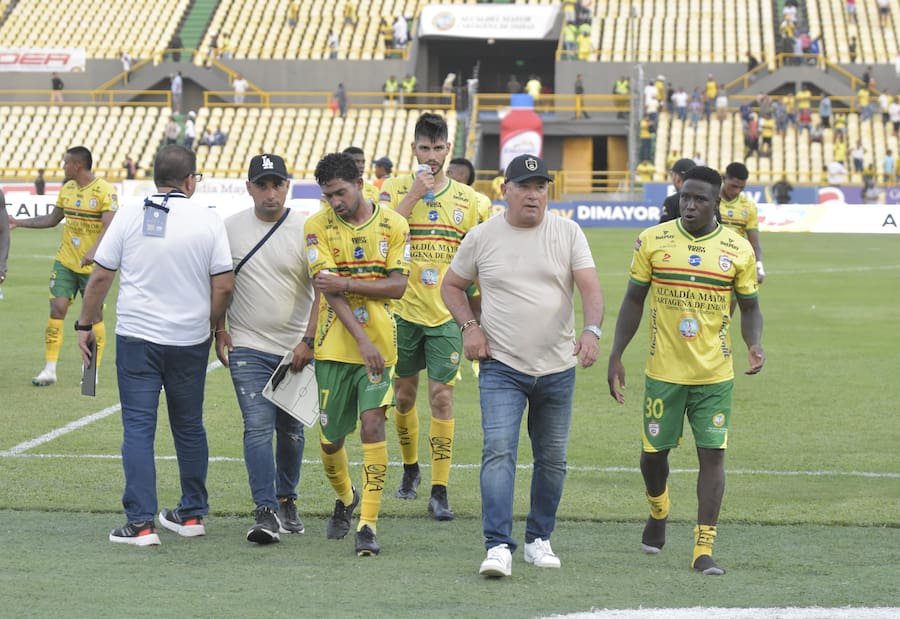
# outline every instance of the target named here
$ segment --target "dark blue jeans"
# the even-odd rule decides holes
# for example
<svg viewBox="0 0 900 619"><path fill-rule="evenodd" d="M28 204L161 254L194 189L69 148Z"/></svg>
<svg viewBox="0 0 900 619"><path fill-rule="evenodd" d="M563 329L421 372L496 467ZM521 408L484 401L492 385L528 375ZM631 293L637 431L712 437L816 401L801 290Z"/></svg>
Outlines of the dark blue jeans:
<svg viewBox="0 0 900 619"><path fill-rule="evenodd" d="M229 355L229 364L238 402L241 409L244 423L243 447L245 460L252 496L256 505L277 509L277 497L297 498L296 489L299 481L305 441L303 424L262 396L262 390L283 357L244 347L236 347ZM273 432L276 436L275 455L273 460Z"/></svg>
<svg viewBox="0 0 900 619"><path fill-rule="evenodd" d="M483 360L480 365L479 385L484 439L481 474L482 515L486 549L506 543L512 552L518 547L512 536L514 487L515 482L518 442L522 417L527 403L528 409L527 426L534 458L529 511L526 522L525 541L529 544L537 538L548 540L554 530L557 510L563 490L567 463L567 451L575 378L575 368L542 377L529 376L495 360Z"/></svg>
<svg viewBox="0 0 900 619"><path fill-rule="evenodd" d="M157 486L154 447L160 391L165 389L168 412L178 462L182 495L176 510L183 516L204 515L208 513L208 496L205 484L208 466L208 445L202 415L207 362L210 348L209 342L191 346L165 346L132 337L116 335L118 382L122 407L123 436L122 457L126 483L122 501L129 522L151 521L157 512Z"/></svg>

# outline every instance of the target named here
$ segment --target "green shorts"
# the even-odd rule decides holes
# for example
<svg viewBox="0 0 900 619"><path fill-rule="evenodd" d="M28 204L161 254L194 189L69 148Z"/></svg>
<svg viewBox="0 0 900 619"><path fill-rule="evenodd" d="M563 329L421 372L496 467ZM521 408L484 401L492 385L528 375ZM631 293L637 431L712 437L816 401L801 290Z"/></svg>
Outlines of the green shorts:
<svg viewBox="0 0 900 619"><path fill-rule="evenodd" d="M400 377L411 377L417 375L422 369L426 369L430 380L452 386L456 381L462 350L462 336L455 321L451 321L435 327L427 327L410 322L396 316L398 338L398 360L395 373Z"/></svg>
<svg viewBox="0 0 900 619"><path fill-rule="evenodd" d="M683 422L686 415L691 426L697 448L725 449L727 445L727 433L732 405L733 380L707 385L682 385L665 382L646 377L642 436L644 452L652 453L680 446L683 434Z"/></svg>
<svg viewBox="0 0 900 619"><path fill-rule="evenodd" d="M63 265L58 260L54 262L49 286L50 298L65 298L74 299L79 292L83 295L89 279L90 274L83 274L75 272Z"/></svg>
<svg viewBox="0 0 900 619"><path fill-rule="evenodd" d="M319 391L320 429L325 438L332 443L338 441L355 431L361 412L393 405L392 368L386 368L384 373L373 382L368 374L364 365L352 364L332 361L320 360L315 362L315 373Z"/></svg>

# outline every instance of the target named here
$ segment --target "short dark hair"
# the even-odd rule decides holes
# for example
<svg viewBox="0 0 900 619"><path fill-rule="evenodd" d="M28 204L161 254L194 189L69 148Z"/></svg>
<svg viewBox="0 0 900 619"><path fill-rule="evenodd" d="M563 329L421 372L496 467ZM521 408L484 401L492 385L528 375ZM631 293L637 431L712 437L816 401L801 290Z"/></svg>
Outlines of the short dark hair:
<svg viewBox="0 0 900 619"><path fill-rule="evenodd" d="M458 165L466 167L468 170L468 178L466 184L470 186L474 183L476 175L476 171L472 162L465 158L459 157L461 158L455 158L450 161L448 165Z"/></svg>
<svg viewBox="0 0 900 619"><path fill-rule="evenodd" d="M716 195L720 191L722 183L722 176L715 170L706 166L696 166L684 173L683 178L685 182L689 180L699 180L707 183L715 187Z"/></svg>
<svg viewBox="0 0 900 619"><path fill-rule="evenodd" d="M68 149L66 153L74 156L80 159L83 165L87 170L91 170L93 161L91 152L86 146L77 146Z"/></svg>
<svg viewBox="0 0 900 619"><path fill-rule="evenodd" d="M157 187L179 187L186 177L196 172L196 155L192 150L178 144L171 144L162 147L158 152L155 159L153 168L154 182Z"/></svg>
<svg viewBox="0 0 900 619"><path fill-rule="evenodd" d="M449 135L446 121L442 115L429 112L425 112L419 118L415 126L414 135L415 139L423 138L435 141L442 139L446 141Z"/></svg>
<svg viewBox="0 0 900 619"><path fill-rule="evenodd" d="M337 178L349 182L356 182L360 177L360 173L356 163L351 156L345 153L332 153L324 156L318 163L315 169L314 175L317 183L321 186Z"/></svg>
<svg viewBox="0 0 900 619"><path fill-rule="evenodd" d="M725 176L731 178L735 178L742 181L746 181L749 177L749 170L743 163L737 162L732 162L725 168Z"/></svg>
<svg viewBox="0 0 900 619"><path fill-rule="evenodd" d="M346 148L342 152L343 154L352 155L364 155L365 154L363 149L359 147L355 146L351 146Z"/></svg>

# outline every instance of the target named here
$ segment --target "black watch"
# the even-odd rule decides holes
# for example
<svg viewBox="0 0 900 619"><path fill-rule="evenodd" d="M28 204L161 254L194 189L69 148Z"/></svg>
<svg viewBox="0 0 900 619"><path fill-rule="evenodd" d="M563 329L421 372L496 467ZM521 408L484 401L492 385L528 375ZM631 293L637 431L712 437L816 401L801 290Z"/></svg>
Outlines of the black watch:
<svg viewBox="0 0 900 619"><path fill-rule="evenodd" d="M84 325L79 324L78 320L76 320L74 324L74 327L76 331L92 331L93 327L92 323Z"/></svg>

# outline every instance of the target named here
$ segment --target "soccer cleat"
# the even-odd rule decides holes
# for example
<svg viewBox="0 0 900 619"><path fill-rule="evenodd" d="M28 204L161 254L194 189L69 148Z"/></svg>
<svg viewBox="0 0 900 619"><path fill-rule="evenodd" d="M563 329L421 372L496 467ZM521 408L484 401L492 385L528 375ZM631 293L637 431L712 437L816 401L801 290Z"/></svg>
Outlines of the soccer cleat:
<svg viewBox="0 0 900 619"><path fill-rule="evenodd" d="M693 569L700 572L704 575L725 575L725 569L721 567L714 561L710 555L699 555L693 564Z"/></svg>
<svg viewBox="0 0 900 619"><path fill-rule="evenodd" d="M48 386L56 384L57 378L55 371L46 368L31 380L34 386Z"/></svg>
<svg viewBox="0 0 900 619"><path fill-rule="evenodd" d="M417 490L421 481L421 474L417 464L407 469L404 464L404 471L400 487L395 494L397 498L408 500L412 500L417 498Z"/></svg>
<svg viewBox="0 0 900 619"><path fill-rule="evenodd" d="M205 535L205 529L203 521L203 517L199 515L183 517L174 510L168 509L163 509L159 514L160 523L163 527L184 537L196 537Z"/></svg>
<svg viewBox="0 0 900 619"><path fill-rule="evenodd" d="M296 533L300 534L304 533L305 529L303 522L299 517L297 508L293 498L280 498L278 501L278 507L277 514L280 525L279 532L284 533Z"/></svg>
<svg viewBox="0 0 900 619"><path fill-rule="evenodd" d="M248 541L259 544L268 544L280 542L280 521L274 510L268 507L260 506L255 511L255 524L251 527L246 536Z"/></svg>
<svg viewBox="0 0 900 619"><path fill-rule="evenodd" d="M641 547L646 554L659 554L665 543L665 538L667 518L660 519L656 519L651 516L649 516L642 534Z"/></svg>
<svg viewBox="0 0 900 619"><path fill-rule="evenodd" d="M343 503L340 499L336 499L333 513L327 523L327 539L343 539L349 531L354 510L360 502L360 496L357 490L352 488L353 498L352 503L348 506Z"/></svg>
<svg viewBox="0 0 900 619"><path fill-rule="evenodd" d="M377 543L375 533L368 525L365 525L356 533L355 540L356 555L361 557L366 556L374 556L378 555L380 551L380 547Z"/></svg>
<svg viewBox="0 0 900 619"><path fill-rule="evenodd" d="M532 542L524 545L524 558L527 563L543 568L559 568L561 564L560 560L553 551L548 540L537 538Z"/></svg>
<svg viewBox="0 0 900 619"><path fill-rule="evenodd" d="M116 543L122 543L139 546L156 546L160 545L160 540L158 536L153 521L142 522L128 523L123 527L112 530L109 536L109 541Z"/></svg>
<svg viewBox="0 0 900 619"><path fill-rule="evenodd" d="M428 506L428 511L432 518L439 521L449 521L455 519L455 514L450 508L448 502L446 486L433 486Z"/></svg>
<svg viewBox="0 0 900 619"><path fill-rule="evenodd" d="M480 566L479 573L481 575L491 577L506 577L511 575L511 566L512 558L507 544L501 544L488 549L486 557Z"/></svg>

